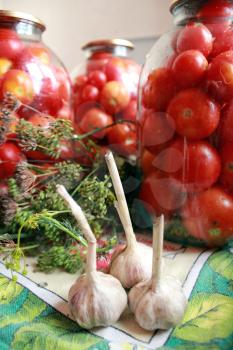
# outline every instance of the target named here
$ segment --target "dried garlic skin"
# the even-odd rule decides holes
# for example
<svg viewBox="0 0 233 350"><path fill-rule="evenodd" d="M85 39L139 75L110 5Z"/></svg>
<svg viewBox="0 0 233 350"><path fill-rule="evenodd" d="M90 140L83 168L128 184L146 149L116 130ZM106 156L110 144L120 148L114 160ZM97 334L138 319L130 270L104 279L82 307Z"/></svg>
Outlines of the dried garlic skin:
<svg viewBox="0 0 233 350"><path fill-rule="evenodd" d="M182 289L181 283L172 276L166 276L161 279L159 286L155 292L152 291L151 286L151 280L144 281L138 284L131 289L128 296L129 298L129 305L130 309L134 314L137 322L142 328L147 330L168 329L180 323L181 322L187 305L187 301Z"/></svg>
<svg viewBox="0 0 233 350"><path fill-rule="evenodd" d="M100 326L108 326L117 322L127 305L127 295L121 284L117 279L110 275L105 274L101 272L91 272L91 279L85 274L81 275L70 289L68 299L69 306L72 314L78 324L85 329L89 329Z"/></svg>
<svg viewBox="0 0 233 350"><path fill-rule="evenodd" d="M132 245L128 245L124 251L117 255L115 259L112 261L110 269L110 274L117 278L121 283L124 288L130 288L139 282L143 281L143 280L151 278L152 272L152 264L153 252L152 248L142 243L136 242Z"/></svg>

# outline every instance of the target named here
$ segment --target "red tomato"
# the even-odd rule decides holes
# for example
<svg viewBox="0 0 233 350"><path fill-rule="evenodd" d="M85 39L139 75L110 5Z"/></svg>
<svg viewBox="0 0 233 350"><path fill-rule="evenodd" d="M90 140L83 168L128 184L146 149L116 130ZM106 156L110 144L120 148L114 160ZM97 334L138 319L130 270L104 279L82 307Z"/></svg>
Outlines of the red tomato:
<svg viewBox="0 0 233 350"><path fill-rule="evenodd" d="M80 75L76 77L74 82L73 89L74 92L78 92L80 89L81 88L88 82L88 77L85 75Z"/></svg>
<svg viewBox="0 0 233 350"><path fill-rule="evenodd" d="M220 155L222 162L222 172L221 174L220 181L226 189L230 190L232 193L233 189L233 142L230 142L226 143L222 146L220 151Z"/></svg>
<svg viewBox="0 0 233 350"><path fill-rule="evenodd" d="M99 91L95 86L88 84L84 86L81 93L81 100L82 102L91 101L98 101L99 97Z"/></svg>
<svg viewBox="0 0 233 350"><path fill-rule="evenodd" d="M194 50L188 50L183 52L177 56L173 63L172 68L173 73L177 84L180 88L185 88L192 87L196 85L200 82L204 75L208 66L208 62L204 55L200 51Z"/></svg>
<svg viewBox="0 0 233 350"><path fill-rule="evenodd" d="M109 81L104 87L101 92L100 101L103 106L107 112L107 113L114 114L121 112L128 104L130 100L130 96L129 93L125 87L121 82L115 81Z"/></svg>
<svg viewBox="0 0 233 350"><path fill-rule="evenodd" d="M221 122L219 126L219 131L218 129L220 142L222 144L225 142L233 142L233 102L231 102L227 107L223 109L222 115L221 118Z"/></svg>
<svg viewBox="0 0 233 350"><path fill-rule="evenodd" d="M11 60L15 59L17 55L21 52L24 46L22 41L20 39L15 31L10 29L2 28L0 30L0 49L1 57Z"/></svg>
<svg viewBox="0 0 233 350"><path fill-rule="evenodd" d="M35 92L33 87L33 83L29 75L25 72L21 70L13 69L7 72L4 76L3 81L1 87L1 92L4 97L5 92L10 92L22 102L25 103L30 103L33 99L35 95Z"/></svg>
<svg viewBox="0 0 233 350"><path fill-rule="evenodd" d="M198 50L202 52L205 57L206 55L206 57L211 53L213 45L213 38L211 33L206 26L200 23L193 23L186 25L179 33L177 39L177 50L179 53L183 52L187 50Z"/></svg>
<svg viewBox="0 0 233 350"><path fill-rule="evenodd" d="M16 68L24 70L24 67L28 65L28 63L33 61L35 62L39 61L40 63L45 64L47 65L51 63L51 60L49 52L46 48L40 45L32 45L25 47L17 58L16 64Z"/></svg>
<svg viewBox="0 0 233 350"><path fill-rule="evenodd" d="M183 209L182 212L183 223L191 235L199 239L203 239L210 245L221 245L229 238L233 236L233 197L226 192L220 187L212 187L206 191L193 196L189 200Z"/></svg>
<svg viewBox="0 0 233 350"><path fill-rule="evenodd" d="M143 147L144 147L150 151L155 153L163 147L166 146L169 141L173 138L175 131L175 126L173 121L168 114L161 112L147 111L146 115L145 113L142 129L142 143Z"/></svg>
<svg viewBox="0 0 233 350"><path fill-rule="evenodd" d="M98 89L102 89L106 83L107 81L107 79L105 73L100 70L95 70L97 71L91 71L88 75L88 80L89 84L90 84L98 88Z"/></svg>
<svg viewBox="0 0 233 350"><path fill-rule="evenodd" d="M11 68L13 63L12 62L11 60L4 58L0 58L0 78L2 78L5 73Z"/></svg>
<svg viewBox="0 0 233 350"><path fill-rule="evenodd" d="M186 200L187 195L185 190L183 186L180 182L173 178L169 178L165 176L158 172L154 171L147 176L142 183L139 196L140 200L142 200L147 208L152 214L159 215L164 214L168 216L174 211L178 209L183 206Z"/></svg>
<svg viewBox="0 0 233 350"><path fill-rule="evenodd" d="M176 129L179 135L185 136L189 139L193 140L197 140L205 138L212 134L217 127L219 122L220 114L220 109L218 105L205 93L198 89L191 89L183 90L176 95L171 101L168 107L167 112L174 121Z"/></svg>
<svg viewBox="0 0 233 350"><path fill-rule="evenodd" d="M56 161L58 161L71 160L75 158L75 155L73 146L71 141L65 141L65 140L61 142L59 149L60 155L58 160L56 158Z"/></svg>
<svg viewBox="0 0 233 350"><path fill-rule="evenodd" d="M64 119L72 121L74 120L74 116L72 108L67 104L63 104L65 105L57 112L57 118L62 119Z"/></svg>
<svg viewBox="0 0 233 350"><path fill-rule="evenodd" d="M122 82L124 80L124 76L125 74L127 75L125 62L124 59L118 57L114 57L110 59L109 60L105 67L105 71L107 78L108 81L113 81L113 80Z"/></svg>
<svg viewBox="0 0 233 350"><path fill-rule="evenodd" d="M203 4L197 14L197 17L205 19L209 22L212 20L214 22L216 17L222 17L227 21L229 21L229 17L233 17L233 7L231 3L229 1L225 0L209 0L207 3Z"/></svg>
<svg viewBox="0 0 233 350"><path fill-rule="evenodd" d="M126 120L135 121L136 121L137 109L137 101L133 99L134 100L131 100L126 108L122 113L122 118Z"/></svg>
<svg viewBox="0 0 233 350"><path fill-rule="evenodd" d="M206 86L210 94L211 94L222 102L222 100L227 101L231 100L233 97L233 50L230 50L223 53L214 58L212 62L209 66L207 72L206 82Z"/></svg>
<svg viewBox="0 0 233 350"><path fill-rule="evenodd" d="M83 117L79 125L80 128L83 133L87 133L97 128L103 128L113 123L113 118L99 109L95 108L93 108L88 111ZM109 129L108 128L97 132L92 135L94 138L101 139L106 135Z"/></svg>
<svg viewBox="0 0 233 350"><path fill-rule="evenodd" d="M221 163L220 158L215 148L205 141L188 142L184 139L178 138L171 146L172 149L176 149L178 154L179 150L182 157L183 161L180 165L180 169L172 174L172 176L179 180L183 182L188 192L197 192L202 191L209 188L217 181L221 171ZM170 151L168 148L166 156L163 160L166 160L166 164L164 164L164 171L176 168L178 162L181 158L179 156L178 160L174 156L174 152L170 153Z"/></svg>
<svg viewBox="0 0 233 350"><path fill-rule="evenodd" d="M87 65L87 72L89 72L97 70L103 70L108 61L112 56L112 54L111 53L103 52L95 52L88 58Z"/></svg>
<svg viewBox="0 0 233 350"><path fill-rule="evenodd" d="M153 70L148 77L147 81L143 88L142 97L142 102L145 107L153 109L156 111L164 111L166 108L171 98L172 98L176 91L175 82L171 69L167 68L158 68Z"/></svg>
<svg viewBox="0 0 233 350"><path fill-rule="evenodd" d="M155 168L153 164L153 163L155 156L155 155L148 151L149 150L145 150L147 149L143 150L142 155L140 160L140 164L144 175L147 175L152 172Z"/></svg>
<svg viewBox="0 0 233 350"><path fill-rule="evenodd" d="M5 144L0 145L0 179L5 179L11 177L14 173L16 169L17 165L23 158L22 154L19 149L15 144L10 142L3 143Z"/></svg>
<svg viewBox="0 0 233 350"><path fill-rule="evenodd" d="M213 31L214 29L215 31L215 39L213 45L213 49L211 53L211 58L215 57L222 53L233 49L233 34L232 27L220 23L220 25L219 23L217 28L216 25L218 24L212 24L210 29Z"/></svg>
<svg viewBox="0 0 233 350"><path fill-rule="evenodd" d="M71 81L67 72L63 67L54 67L55 71L55 75L57 79L58 83L58 94L63 103L66 103L70 101L71 95Z"/></svg>
<svg viewBox="0 0 233 350"><path fill-rule="evenodd" d="M135 131L135 127L134 127L130 124L125 123L123 124L117 124L110 128L107 135L108 139L108 143L111 148L112 149L119 154L126 157L132 155L136 155L137 145L137 136Z"/></svg>
<svg viewBox="0 0 233 350"><path fill-rule="evenodd" d="M80 123L81 120L88 110L92 109L93 108L97 108L101 109L101 107L99 103L95 102L89 102L91 101L84 102L80 104L79 101L78 97L75 94L74 99L74 105L75 121L76 123Z"/></svg>

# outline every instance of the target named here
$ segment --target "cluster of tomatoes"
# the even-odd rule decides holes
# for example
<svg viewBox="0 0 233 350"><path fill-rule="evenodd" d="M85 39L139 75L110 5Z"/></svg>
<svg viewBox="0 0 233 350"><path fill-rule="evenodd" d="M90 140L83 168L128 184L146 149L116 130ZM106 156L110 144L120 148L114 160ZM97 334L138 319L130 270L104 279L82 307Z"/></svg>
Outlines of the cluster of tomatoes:
<svg viewBox="0 0 233 350"><path fill-rule="evenodd" d="M44 128L48 128L50 123L59 118L73 120L73 113L70 105L71 99L71 83L68 74L62 66L55 59L47 48L38 42L23 42L15 30L7 28L0 28L0 101L3 101L7 93L13 95L20 103L20 107L12 115L6 142L0 145L0 180L4 180L12 176L18 163L23 159L48 159L45 154L38 152L22 152L15 139L15 133L16 125L22 117L34 125ZM3 127L4 119L3 117L0 121L0 127ZM3 183L0 183L2 190L7 186Z"/></svg>
<svg viewBox="0 0 233 350"><path fill-rule="evenodd" d="M220 244L233 235L233 30L230 20L215 23L209 19L227 13L233 15L233 7L228 1L214 1L206 3L196 16L204 19L209 23L189 23L177 31L171 40L172 54L163 65L151 71L143 88L142 95L143 108L141 125L142 135L142 150L141 163L144 174L144 180L141 188L140 199L144 201L151 212L156 214L165 213L169 219L174 214L179 214L183 224L190 234L197 238L206 240L210 244ZM218 3L217 7L212 5Z"/></svg>
<svg viewBox="0 0 233 350"><path fill-rule="evenodd" d="M114 151L123 156L128 157L136 154L136 143L137 139L135 122L136 122L137 101L136 100L140 69L139 65L130 59L121 57L114 57L111 53L105 52L94 52L88 60L85 69L85 74L78 75L75 79L74 84L74 101L75 115L76 131L81 134L90 133L90 137L101 146L110 146ZM97 128L101 130L96 132Z"/></svg>

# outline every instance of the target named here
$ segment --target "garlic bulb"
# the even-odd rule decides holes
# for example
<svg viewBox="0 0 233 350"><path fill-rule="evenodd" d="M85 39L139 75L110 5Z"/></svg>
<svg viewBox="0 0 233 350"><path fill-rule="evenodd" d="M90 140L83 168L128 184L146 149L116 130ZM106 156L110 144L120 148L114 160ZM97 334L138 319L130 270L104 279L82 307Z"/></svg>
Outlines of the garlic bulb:
<svg viewBox="0 0 233 350"><path fill-rule="evenodd" d="M137 242L133 229L125 196L117 167L111 152L108 152L105 157L108 168L111 176L117 199L115 205L123 227L126 235L126 240L127 242L125 250L116 256L111 263L110 274L118 278L125 288L130 288L141 281L151 277L152 273L152 254L153 256L152 248L144 244Z"/></svg>
<svg viewBox="0 0 233 350"><path fill-rule="evenodd" d="M152 278L135 285L130 291L128 296L129 298L129 304L130 310L134 313L137 323L143 328L147 330L163 329L167 329L179 323L183 317L187 303L187 301L182 289L181 283L172 276L161 277L161 261L163 246L163 240L164 220L163 216L160 216L158 225L153 224L153 267Z"/></svg>
<svg viewBox="0 0 233 350"><path fill-rule="evenodd" d="M57 191L68 204L82 231L88 242L88 248L86 269L86 273L80 276L70 290L68 298L69 307L73 316L79 325L87 329L100 326L108 326L115 323L120 317L127 305L127 295L121 284L117 279L110 275L100 272L96 270L96 239L91 229L81 208L71 197L63 186L59 185L57 187Z"/></svg>

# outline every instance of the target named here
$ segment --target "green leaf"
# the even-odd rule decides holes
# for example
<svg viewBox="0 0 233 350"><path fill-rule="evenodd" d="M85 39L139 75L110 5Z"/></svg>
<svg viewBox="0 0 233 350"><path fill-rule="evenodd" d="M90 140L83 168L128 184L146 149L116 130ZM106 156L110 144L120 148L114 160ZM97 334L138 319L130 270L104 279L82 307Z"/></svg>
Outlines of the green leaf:
<svg viewBox="0 0 233 350"><path fill-rule="evenodd" d="M14 299L22 292L23 288L23 287L11 280L1 275L0 276L0 304L8 304Z"/></svg>
<svg viewBox="0 0 233 350"><path fill-rule="evenodd" d="M224 276L225 278L233 280L233 254L227 251L222 251L215 253L209 260L209 264L214 271Z"/></svg>
<svg viewBox="0 0 233 350"><path fill-rule="evenodd" d="M33 294L29 293L27 298L20 309L14 314L4 315L0 317L0 327L5 327L10 325L17 324L23 322L31 322L38 316L46 309L47 305Z"/></svg>
<svg viewBox="0 0 233 350"><path fill-rule="evenodd" d="M176 337L187 340L203 343L216 338L225 338L233 334L233 299L224 295L218 294L199 293L192 298L189 304L182 322L179 326L175 328L173 335Z"/></svg>
<svg viewBox="0 0 233 350"><path fill-rule="evenodd" d="M14 340L12 344L12 349L37 350L49 350L53 349L60 350L86 350L92 345L102 342L104 343L104 340L85 331L79 330L79 326L75 330L75 324L67 319L64 323L64 318L60 315L60 322L57 315L50 315L49 318L41 319L41 320L30 325L25 326L19 329L15 334ZM53 316L55 318L53 321Z"/></svg>

